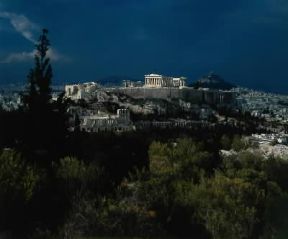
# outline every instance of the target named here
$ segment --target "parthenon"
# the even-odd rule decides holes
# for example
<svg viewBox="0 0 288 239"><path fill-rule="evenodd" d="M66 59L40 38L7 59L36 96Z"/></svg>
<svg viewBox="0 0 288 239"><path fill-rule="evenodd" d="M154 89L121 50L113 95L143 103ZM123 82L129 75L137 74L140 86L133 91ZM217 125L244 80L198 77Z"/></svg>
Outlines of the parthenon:
<svg viewBox="0 0 288 239"><path fill-rule="evenodd" d="M176 87L180 88L185 87L185 83L186 79L185 77L180 77L178 78L155 74L148 74L150 75L145 75L145 87L159 88L162 87Z"/></svg>

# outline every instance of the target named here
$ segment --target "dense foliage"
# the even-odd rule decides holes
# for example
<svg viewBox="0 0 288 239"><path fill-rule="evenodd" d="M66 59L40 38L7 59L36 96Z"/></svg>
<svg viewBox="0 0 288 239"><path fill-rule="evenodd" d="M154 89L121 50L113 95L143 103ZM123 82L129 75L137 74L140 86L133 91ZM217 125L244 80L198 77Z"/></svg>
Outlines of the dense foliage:
<svg viewBox="0 0 288 239"><path fill-rule="evenodd" d="M287 177L288 164L285 160L277 158L265 159L253 151L254 146L245 141L239 136L223 135L219 132L215 134L214 130L208 131L201 131L204 135L195 132L164 130L153 132L137 132L120 135L106 134L92 134L82 133L68 134L64 144L66 156L46 158L50 154L45 152L28 153L19 149L2 149L0 156L1 230L10 230L22 238L26 235L35 238L72 238L76 236L126 236L159 237L163 236L209 238L283 238L287 235L288 191ZM233 154L226 156L219 154L222 148L228 150L233 149ZM43 159L50 164L42 163Z"/></svg>

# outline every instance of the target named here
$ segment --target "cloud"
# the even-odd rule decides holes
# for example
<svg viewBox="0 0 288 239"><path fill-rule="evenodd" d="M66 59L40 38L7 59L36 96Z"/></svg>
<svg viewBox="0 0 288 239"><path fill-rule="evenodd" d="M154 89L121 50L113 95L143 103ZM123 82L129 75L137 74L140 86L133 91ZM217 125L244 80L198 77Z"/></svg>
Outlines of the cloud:
<svg viewBox="0 0 288 239"><path fill-rule="evenodd" d="M58 62L56 61L69 62L72 60L70 58L60 53L54 48L50 48L47 53L47 57L49 57L51 61Z"/></svg>
<svg viewBox="0 0 288 239"><path fill-rule="evenodd" d="M7 56L7 57L0 61L1 64L18 63L24 62L28 62L34 59L35 54L37 54L37 52L38 51L34 50L30 52L25 52L12 53ZM61 60L67 62L71 60L67 57L61 54L56 50L52 48L50 48L47 53L47 58L48 56L51 60L52 61L56 62Z"/></svg>
<svg viewBox="0 0 288 239"><path fill-rule="evenodd" d="M36 43L36 41L33 32L35 31L39 31L40 27L36 24L30 21L27 17L23 15L19 15L14 13L8 12L0 12L0 18L8 19L15 30L18 32L25 38L31 42Z"/></svg>
<svg viewBox="0 0 288 239"><path fill-rule="evenodd" d="M8 19L16 32L20 33L25 39L33 43L33 44L37 44L37 41L34 33L40 31L40 27L36 24L29 20L26 16L13 13L10 12L0 11L0 18ZM0 63L4 64L22 62L26 62L31 61L34 57L36 53L36 50L29 52L26 51L14 53L11 53L5 58L1 61L0 59ZM61 54L56 50L54 48L50 48L47 53L47 55L51 60L52 61L58 61L60 60L66 62L70 61L70 58L67 57ZM0 29L1 31L1 27L0 25Z"/></svg>
<svg viewBox="0 0 288 239"><path fill-rule="evenodd" d="M0 62L0 63L4 64L5 62L6 64L16 62L25 62L29 60L33 59L34 55L34 52L22 52L18 53L13 53L9 54L6 58L1 61Z"/></svg>

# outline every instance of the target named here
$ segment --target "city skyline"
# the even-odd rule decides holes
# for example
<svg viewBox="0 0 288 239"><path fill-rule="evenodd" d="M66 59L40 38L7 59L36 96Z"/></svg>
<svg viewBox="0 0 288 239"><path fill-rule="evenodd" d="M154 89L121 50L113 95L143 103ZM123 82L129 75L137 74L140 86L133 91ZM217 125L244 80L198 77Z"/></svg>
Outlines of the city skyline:
<svg viewBox="0 0 288 239"><path fill-rule="evenodd" d="M62 84L72 82L94 81L109 76L118 75L143 80L143 75L151 72L162 73L166 75L187 76L190 81L195 81L212 70L223 77L227 81L242 86L264 90L284 93L288 93L288 74L285 67L288 59L288 48L286 44L288 37L288 3L280 0L250 1L223 1L219 2L209 1L193 1L159 0L137 1L125 0L120 2L115 0L103 1L58 0L46 1L30 0L26 1L16 0L12 1L0 0L0 84L15 83L25 83L28 70L33 64L33 52L34 44L43 27L49 29L49 38L53 47L50 55L54 72L54 84Z"/></svg>

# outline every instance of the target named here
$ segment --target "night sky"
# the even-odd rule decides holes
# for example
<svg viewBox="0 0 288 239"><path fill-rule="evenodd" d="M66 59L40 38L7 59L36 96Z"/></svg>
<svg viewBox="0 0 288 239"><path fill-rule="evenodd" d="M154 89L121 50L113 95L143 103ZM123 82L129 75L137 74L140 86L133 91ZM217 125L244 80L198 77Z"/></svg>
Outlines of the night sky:
<svg viewBox="0 0 288 239"><path fill-rule="evenodd" d="M43 27L48 29L52 48L49 54L51 58L54 71L54 84L60 84L71 82L82 82L91 81L110 76L125 76L142 80L147 73L157 73L175 76L187 76L191 82L212 71L222 76L225 80L242 86L276 92L288 93L288 0L282 0L100 0L0 0L0 84L15 83L25 83L29 68L33 66L33 51L34 45Z"/></svg>

